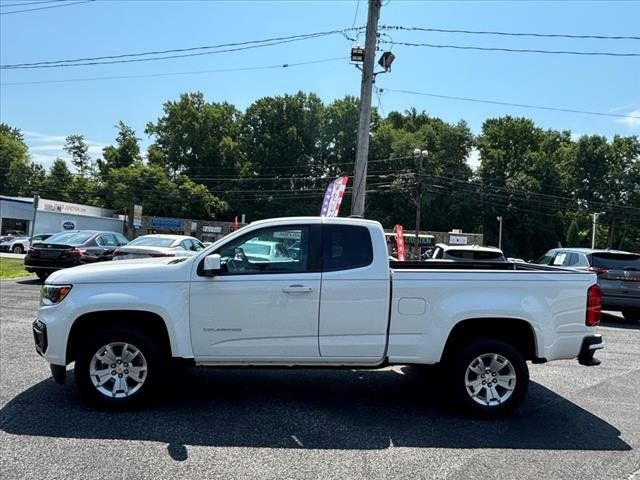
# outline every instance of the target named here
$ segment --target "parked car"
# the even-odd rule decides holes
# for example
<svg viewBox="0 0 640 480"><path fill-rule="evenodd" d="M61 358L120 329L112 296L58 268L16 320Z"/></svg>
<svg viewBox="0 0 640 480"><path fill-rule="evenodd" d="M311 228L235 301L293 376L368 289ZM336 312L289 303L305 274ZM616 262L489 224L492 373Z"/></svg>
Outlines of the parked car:
<svg viewBox="0 0 640 480"><path fill-rule="evenodd" d="M597 274L598 283L602 289L603 299L603 308L614 311L621 311L625 319L640 321L640 254L614 250L605 250L582 248L556 248L549 251L537 260L538 264L562 267L578 270L587 270Z"/></svg>
<svg viewBox="0 0 640 480"><path fill-rule="evenodd" d="M258 221L228 235L215 246L190 257L158 259L153 262L111 262L101 265L87 265L53 273L44 284L38 316L32 327L37 350L50 365L54 380L63 384L67 372L66 365L75 361L74 373L79 391L95 406L125 408L149 398L160 399L171 390L165 368L174 357L201 366L295 366L373 368L389 365L441 365L449 384L437 392L470 412L488 416L507 414L524 400L529 382L527 359L539 363L576 357L581 365L598 365L593 353L605 345L595 329L600 319L600 289L593 274L531 264L496 262L478 270L478 262L389 262L384 231L379 223L363 219L304 217ZM300 239L300 256L295 260L273 256L269 261L251 261L248 254L238 259L235 253L249 244L295 237Z"/></svg>
<svg viewBox="0 0 640 480"><path fill-rule="evenodd" d="M112 260L114 251L120 246L128 243L128 239L122 234L115 232L81 230L83 231L67 231L58 233L48 238L43 242L32 244L28 250L24 262L27 271L36 273L39 278L44 280L52 272L61 269L101 261Z"/></svg>
<svg viewBox="0 0 640 480"><path fill-rule="evenodd" d="M39 234L32 237L20 236L22 237L14 237L0 243L0 251L9 252L20 254L26 252L29 247L30 243L35 243L40 242L52 236L52 234Z"/></svg>
<svg viewBox="0 0 640 480"><path fill-rule="evenodd" d="M126 245L117 249L114 253L114 260L125 260L143 258L162 257L191 256L205 248L203 244L197 239L193 237L187 236L164 234L153 234L141 236L135 239Z"/></svg>
<svg viewBox="0 0 640 480"><path fill-rule="evenodd" d="M436 260L449 260L461 262L467 261L474 262L482 261L493 262L506 262L503 252L499 248L491 247L485 247L474 245L467 246L461 245L455 245L437 244L431 255L431 259Z"/></svg>
<svg viewBox="0 0 640 480"><path fill-rule="evenodd" d="M292 261L294 260L293 256L281 242L276 241L253 240L243 244L239 249L242 252L236 252L246 255L247 260L251 262L275 262Z"/></svg>

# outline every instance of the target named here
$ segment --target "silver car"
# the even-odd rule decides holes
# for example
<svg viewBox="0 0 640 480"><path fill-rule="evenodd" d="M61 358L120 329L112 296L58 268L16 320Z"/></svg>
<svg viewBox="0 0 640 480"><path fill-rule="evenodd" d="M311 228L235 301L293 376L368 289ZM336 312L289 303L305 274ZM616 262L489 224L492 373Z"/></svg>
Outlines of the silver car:
<svg viewBox="0 0 640 480"><path fill-rule="evenodd" d="M205 248L203 244L196 238L188 236L165 234L152 234L139 237L124 246L117 249L114 253L114 260L123 260L158 257L181 257L190 256Z"/></svg>
<svg viewBox="0 0 640 480"><path fill-rule="evenodd" d="M542 264L575 269L592 271L597 274L598 282L602 290L603 300L603 309L617 311L621 311L625 319L640 321L640 254L614 250L604 250L580 248L557 248L549 251L538 260L537 264Z"/></svg>

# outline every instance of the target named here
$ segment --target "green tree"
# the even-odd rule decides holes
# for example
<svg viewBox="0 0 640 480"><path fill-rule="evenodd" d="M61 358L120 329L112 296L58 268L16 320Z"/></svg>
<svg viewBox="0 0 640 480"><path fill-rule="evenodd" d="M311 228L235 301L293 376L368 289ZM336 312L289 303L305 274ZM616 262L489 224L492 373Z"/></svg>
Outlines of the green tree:
<svg viewBox="0 0 640 480"><path fill-rule="evenodd" d="M92 168L91 162L91 158L88 152L89 147L88 146L83 135L74 134L66 137L66 141L64 149L71 157L71 161L82 177L90 173Z"/></svg>
<svg viewBox="0 0 640 480"><path fill-rule="evenodd" d="M261 98L248 107L243 117L240 142L242 150L251 163L249 178L237 186L236 192L241 192L243 201L235 203L240 213L247 213L251 219L262 218L275 215L317 214L321 205L322 193L327 183L327 178L322 178L325 167L322 161L321 132L324 105L317 95L298 92L298 94Z"/></svg>
<svg viewBox="0 0 640 480"><path fill-rule="evenodd" d="M149 122L145 130L148 135L155 137L154 154L156 149L164 155L155 154L153 158L154 162L162 158L168 171L175 175L181 172L193 178L224 174L229 175L239 174L243 169L245 161L238 144L240 113L234 106L228 103L208 103L201 92L182 94L178 101L169 101L164 104L164 115L154 123Z"/></svg>
<svg viewBox="0 0 640 480"><path fill-rule="evenodd" d="M118 131L116 138L116 145L109 145L103 149L103 159L97 161L100 172L104 176L109 168L118 168L127 167L142 160L139 143L140 139L136 137L135 132L132 128L120 121L116 127Z"/></svg>
<svg viewBox="0 0 640 480"><path fill-rule="evenodd" d="M574 219L570 224L566 236L566 245L569 247L576 247L580 245L580 238L577 223Z"/></svg>
<svg viewBox="0 0 640 480"><path fill-rule="evenodd" d="M57 158L50 167L48 174L44 180L42 187L42 195L52 199L63 201L69 201L69 190L73 180L73 176L64 160Z"/></svg>
<svg viewBox="0 0 640 480"><path fill-rule="evenodd" d="M185 176L180 175L174 180L167 176L163 168L157 165L145 165L138 163L126 167L110 169L107 175L104 188L106 199L106 204L115 209L123 211L129 209L132 204L143 204L143 211L148 215L173 216L180 216L191 218L211 219L225 213L228 209L228 205L213 195L202 185L195 183Z"/></svg>
<svg viewBox="0 0 640 480"><path fill-rule="evenodd" d="M557 245L558 241L564 239L563 211L568 207L563 199L566 193L563 188L559 159L566 157L571 140L568 132L545 131L536 126L531 119L507 117L485 120L477 142L481 157L479 176L481 182L483 217L483 229L487 243L497 244L498 230L497 215L504 218L503 249L510 255L528 258L536 258L547 249ZM578 208L577 202L572 208Z"/></svg>
<svg viewBox="0 0 640 480"><path fill-rule="evenodd" d="M15 195L19 194L22 187L28 179L29 173L29 163L28 148L19 129L12 127L5 123L0 123L0 192L6 195Z"/></svg>

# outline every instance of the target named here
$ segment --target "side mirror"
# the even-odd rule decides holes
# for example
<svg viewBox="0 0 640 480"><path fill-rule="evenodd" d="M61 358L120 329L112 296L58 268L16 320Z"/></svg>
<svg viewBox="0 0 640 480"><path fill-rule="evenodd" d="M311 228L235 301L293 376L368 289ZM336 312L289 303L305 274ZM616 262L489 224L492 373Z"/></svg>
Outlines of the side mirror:
<svg viewBox="0 0 640 480"><path fill-rule="evenodd" d="M218 254L212 254L205 257L204 262L204 266L203 270L205 275L212 275L218 272L220 272L221 268L221 256Z"/></svg>

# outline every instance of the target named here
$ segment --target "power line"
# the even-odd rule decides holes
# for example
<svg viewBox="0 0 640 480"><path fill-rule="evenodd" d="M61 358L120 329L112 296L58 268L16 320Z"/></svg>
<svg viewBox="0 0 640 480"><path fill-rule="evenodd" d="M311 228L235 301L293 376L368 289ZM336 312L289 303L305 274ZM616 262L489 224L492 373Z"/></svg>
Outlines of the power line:
<svg viewBox="0 0 640 480"><path fill-rule="evenodd" d="M639 116L589 111L556 107L552 107L526 104L514 103L467 97L462 97L429 93L397 89L393 89L385 88L384 91L400 93L446 99L482 103L506 106L526 108L543 110L556 111L568 113L574 113L599 116L623 118L640 119L640 116Z"/></svg>
<svg viewBox="0 0 640 480"><path fill-rule="evenodd" d="M332 58L323 59L301 62L276 64L272 65L239 67L222 69L206 70L175 72L132 75L115 76L93 77L78 78L57 80L44 80L17 82L9 82L0 84L2 86L28 85L66 83L90 81L110 80L121 79L133 79L190 75L247 71L277 69L283 69L307 65L332 62L349 59L346 57L334 57Z"/></svg>
<svg viewBox="0 0 640 480"><path fill-rule="evenodd" d="M355 27L358 15L359 7L360 0L357 0L356 3L356 7L354 16L352 26L352 28Z"/></svg>
<svg viewBox="0 0 640 480"><path fill-rule="evenodd" d="M69 0L40 0L36 1L32 1L13 3L4 3L0 2L0 8L15 7L20 7L37 4L44 4L57 3L67 1L71 1Z"/></svg>
<svg viewBox="0 0 640 480"><path fill-rule="evenodd" d="M41 10L64 7L86 3L94 2L96 0L83 0L78 2L60 4L45 6L34 8L19 10L12 11L8 12L0 12L0 15L8 15L12 14L28 12Z"/></svg>
<svg viewBox="0 0 640 480"><path fill-rule="evenodd" d="M160 60L238 51L287 43L337 34L344 34L353 30L359 30L359 28L352 28L278 37L274 37L266 39L192 47L120 54L113 55L49 61L0 65L0 69L27 69L95 65L138 62ZM139 58L153 55L162 55L154 58ZM175 53L179 55L166 55ZM198 52L196 53L185 53L187 52Z"/></svg>
<svg viewBox="0 0 640 480"><path fill-rule="evenodd" d="M579 51L567 50L555 50L533 49L522 49L498 47L490 47L468 46L448 44L417 43L385 40L380 40L381 44L408 46L413 47L423 47L443 49L451 49L498 52L519 53L553 54L562 55L595 56L628 57L640 57L640 53L612 52Z"/></svg>
<svg viewBox="0 0 640 480"><path fill-rule="evenodd" d="M640 36L604 35L582 34L555 34L524 32L483 31L474 30L452 29L421 27L410 27L390 25L384 25L379 29L386 30L418 31L440 33L454 33L480 35L509 36L520 37L549 38L584 39L624 40L640 40Z"/></svg>

